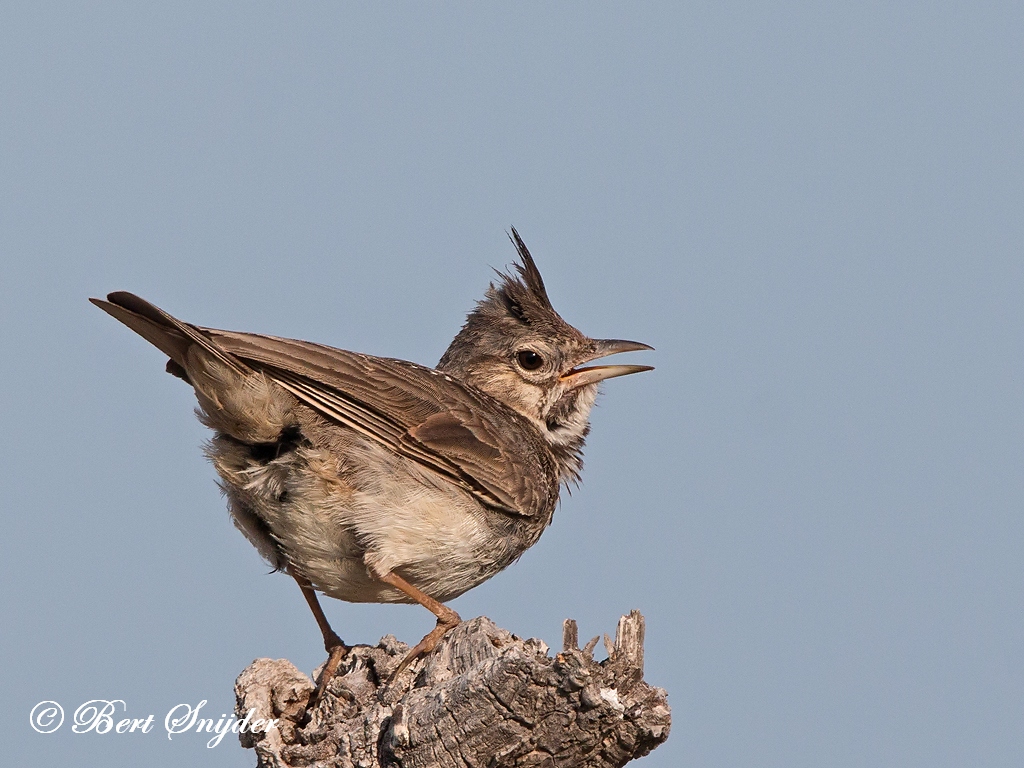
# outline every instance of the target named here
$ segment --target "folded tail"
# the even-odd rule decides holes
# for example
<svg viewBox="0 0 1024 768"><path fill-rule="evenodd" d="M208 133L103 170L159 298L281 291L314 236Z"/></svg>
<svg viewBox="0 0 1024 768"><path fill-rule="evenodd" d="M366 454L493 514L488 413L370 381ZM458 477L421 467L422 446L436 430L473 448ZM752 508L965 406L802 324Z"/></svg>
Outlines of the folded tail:
<svg viewBox="0 0 1024 768"><path fill-rule="evenodd" d="M129 292L118 291L108 294L106 300L90 298L90 302L120 321L166 354L175 365L168 364L168 371L187 380L187 372L190 366L189 349L196 345L212 357L239 374L251 373L251 369L235 356L224 350L196 327L181 321L141 298Z"/></svg>

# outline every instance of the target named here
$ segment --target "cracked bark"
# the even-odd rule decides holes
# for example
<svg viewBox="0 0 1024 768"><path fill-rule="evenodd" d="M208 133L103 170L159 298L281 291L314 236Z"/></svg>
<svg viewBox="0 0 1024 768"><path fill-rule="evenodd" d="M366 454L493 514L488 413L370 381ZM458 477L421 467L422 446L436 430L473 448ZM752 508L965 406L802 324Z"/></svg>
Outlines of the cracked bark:
<svg viewBox="0 0 1024 768"><path fill-rule="evenodd" d="M565 621L562 651L551 658L543 641L518 639L484 617L460 624L430 655L418 660L394 680L388 680L409 648L389 634L376 646L355 646L346 658L314 712L305 712L314 683L286 660L257 659L236 680L236 714L241 718L254 708L253 718L278 718L278 727L265 733L240 733L242 746L256 750L258 768L369 768L373 766L412 768L496 768L536 766L598 768L620 766L651 751L669 736L670 716L666 692L643 681L644 618L635 610L620 619L614 643L605 635L609 658L599 663L592 657L598 638L579 649L575 621Z"/></svg>

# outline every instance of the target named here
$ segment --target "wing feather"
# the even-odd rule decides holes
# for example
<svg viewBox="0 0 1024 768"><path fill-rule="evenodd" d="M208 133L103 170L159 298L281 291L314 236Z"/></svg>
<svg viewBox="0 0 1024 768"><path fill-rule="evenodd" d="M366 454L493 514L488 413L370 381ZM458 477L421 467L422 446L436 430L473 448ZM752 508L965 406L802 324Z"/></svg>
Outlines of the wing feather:
<svg viewBox="0 0 1024 768"><path fill-rule="evenodd" d="M321 415L389 448L456 482L491 507L527 517L550 512L557 497L558 480L552 457L535 427L515 411L482 392L440 372L405 361L375 357L296 340L202 328L218 345L268 376Z"/></svg>

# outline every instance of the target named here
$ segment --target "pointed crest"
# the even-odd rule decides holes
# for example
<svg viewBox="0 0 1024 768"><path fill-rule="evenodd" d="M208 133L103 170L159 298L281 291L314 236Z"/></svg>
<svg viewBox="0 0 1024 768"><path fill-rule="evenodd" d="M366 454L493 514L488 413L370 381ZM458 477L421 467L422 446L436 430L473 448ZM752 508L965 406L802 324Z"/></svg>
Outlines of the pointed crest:
<svg viewBox="0 0 1024 768"><path fill-rule="evenodd" d="M500 302L511 316L520 322L528 325L548 320L553 316L557 319L557 314L551 305L541 276L526 246L516 230L512 228L509 238L516 247L519 257L519 263L514 263L514 272L508 273L495 270L501 281L496 285L492 284L485 300Z"/></svg>
<svg viewBox="0 0 1024 768"><path fill-rule="evenodd" d="M510 237L518 252L522 264L515 264L516 270L530 291L544 306L551 307L542 278L536 266L528 249L515 228L512 226Z"/></svg>

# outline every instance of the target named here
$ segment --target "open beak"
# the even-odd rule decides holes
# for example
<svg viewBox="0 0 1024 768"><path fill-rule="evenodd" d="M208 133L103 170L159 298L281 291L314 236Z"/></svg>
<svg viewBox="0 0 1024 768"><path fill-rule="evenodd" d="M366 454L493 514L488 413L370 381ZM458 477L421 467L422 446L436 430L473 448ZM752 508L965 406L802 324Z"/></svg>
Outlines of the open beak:
<svg viewBox="0 0 1024 768"><path fill-rule="evenodd" d="M570 389L574 389L599 382L603 380L649 370L653 370L653 366L629 365L600 365L573 369L564 374L560 378ZM646 350L654 350L649 345L633 341L613 339L595 340L595 352L579 362L583 363L624 352Z"/></svg>

